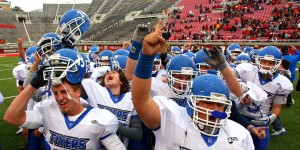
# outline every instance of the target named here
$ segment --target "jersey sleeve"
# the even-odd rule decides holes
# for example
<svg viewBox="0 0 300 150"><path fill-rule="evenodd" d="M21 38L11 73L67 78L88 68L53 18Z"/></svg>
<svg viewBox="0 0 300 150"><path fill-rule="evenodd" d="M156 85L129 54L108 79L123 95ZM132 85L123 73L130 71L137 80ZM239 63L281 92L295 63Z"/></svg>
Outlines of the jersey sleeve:
<svg viewBox="0 0 300 150"><path fill-rule="evenodd" d="M103 140L116 133L119 126L119 123L115 115L108 111L103 109L94 108L94 109L98 109L98 110L101 114L101 116L105 116L105 118L101 118L101 120L99 119L98 121L103 125L104 129L102 133L99 134L101 134L100 139L101 140Z"/></svg>
<svg viewBox="0 0 300 150"><path fill-rule="evenodd" d="M170 128L171 124L176 124L180 126L182 125L181 122L182 120L186 119L186 112L185 108L181 107L174 102L174 101L163 96L157 96L153 98L156 103L159 107L160 111L160 117L161 123L159 128L157 129L153 129L155 135L161 138L164 136L165 136L164 133L165 128Z"/></svg>
<svg viewBox="0 0 300 150"><path fill-rule="evenodd" d="M17 79L23 81L25 80L26 74L26 69L24 65L20 65L16 67L13 69L13 76Z"/></svg>
<svg viewBox="0 0 300 150"><path fill-rule="evenodd" d="M21 126L21 127L31 129L36 129L43 126L43 118L39 110L35 109L31 111L25 111L26 115L26 120Z"/></svg>
<svg viewBox="0 0 300 150"><path fill-rule="evenodd" d="M248 81L250 81L248 80L253 78L252 74L257 72L257 67L252 65L253 64L244 63L243 64L239 64L234 70L238 75L240 79L244 82Z"/></svg>

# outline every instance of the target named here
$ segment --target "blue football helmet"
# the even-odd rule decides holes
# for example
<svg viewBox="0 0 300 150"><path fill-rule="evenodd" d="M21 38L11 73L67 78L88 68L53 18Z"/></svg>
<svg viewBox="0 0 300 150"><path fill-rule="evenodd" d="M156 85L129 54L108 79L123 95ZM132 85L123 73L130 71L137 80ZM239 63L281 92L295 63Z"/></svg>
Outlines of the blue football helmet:
<svg viewBox="0 0 300 150"><path fill-rule="evenodd" d="M200 51L199 49L199 51L195 53L195 58L194 60L196 64L196 68L199 72L201 74L205 74L209 71L207 70L213 70L211 69L215 70L214 68L205 62L204 58L209 58L205 52L203 52L205 51L201 49Z"/></svg>
<svg viewBox="0 0 300 150"><path fill-rule="evenodd" d="M194 61L185 55L182 54L174 56L172 59L171 58L167 64L166 70L167 74L168 84L171 89L173 92L175 94L180 97L184 97L186 93L186 89L188 85L189 86L193 78L198 75ZM179 76L177 75L182 75L186 76L186 79L180 79L175 77L175 76Z"/></svg>
<svg viewBox="0 0 300 150"><path fill-rule="evenodd" d="M94 55L93 57L94 53L92 52L88 54L88 59L89 57L90 62L94 62Z"/></svg>
<svg viewBox="0 0 300 150"><path fill-rule="evenodd" d="M122 69L123 71L124 72L125 72L127 60L128 58L129 57L124 55L120 55L118 56L114 59L111 61L111 70L114 71L112 70L117 70Z"/></svg>
<svg viewBox="0 0 300 150"><path fill-rule="evenodd" d="M65 77L71 83L75 83L73 84L79 83L82 81L85 75L86 71L86 67L87 67L84 60L80 54L72 50L67 48L64 48L57 51L52 55L48 58L47 62L50 66L44 70L44 80L48 80L49 79L51 80L51 84L55 85L57 84L61 84L61 79Z"/></svg>
<svg viewBox="0 0 300 150"><path fill-rule="evenodd" d="M173 55L177 55L182 53L180 47L176 46L172 46L171 51L171 52Z"/></svg>
<svg viewBox="0 0 300 150"><path fill-rule="evenodd" d="M81 53L79 53L84 60L86 65L86 72L88 72L90 68L90 61L85 53L79 52Z"/></svg>
<svg viewBox="0 0 300 150"><path fill-rule="evenodd" d="M96 45L92 45L90 48L89 53L92 53L99 52L99 47Z"/></svg>
<svg viewBox="0 0 300 150"><path fill-rule="evenodd" d="M37 45L39 48L37 52L37 55L40 57L45 56L47 58L58 50L62 48L61 41L61 36L55 33L50 32L45 34L44 34L40 40Z"/></svg>
<svg viewBox="0 0 300 150"><path fill-rule="evenodd" d="M98 67L105 66L110 66L111 58L113 54L113 52L109 50L103 50L103 51L99 53L97 59L97 63L96 63Z"/></svg>
<svg viewBox="0 0 300 150"><path fill-rule="evenodd" d="M234 43L230 44L227 48L227 50L226 50L228 54L227 53L227 58L231 57L233 60L241 53L242 53L242 49L240 45L236 43Z"/></svg>
<svg viewBox="0 0 300 150"><path fill-rule="evenodd" d="M82 34L89 30L91 23L88 16L82 11L77 9L73 9L69 10L63 14L59 22L60 30L62 35L67 41L73 45L76 42L80 39Z"/></svg>
<svg viewBox="0 0 300 150"><path fill-rule="evenodd" d="M195 54L191 52L187 51L189 52L184 53L184 55L186 55L193 60L195 59Z"/></svg>
<svg viewBox="0 0 300 150"><path fill-rule="evenodd" d="M23 59L21 58L19 58L18 65L24 64L25 63Z"/></svg>
<svg viewBox="0 0 300 150"><path fill-rule="evenodd" d="M282 61L282 54L278 48L274 46L267 46L263 48L258 52L258 54L256 60L256 62L260 72L264 74L271 74L275 73L278 69ZM269 61L274 63L274 65L266 65L262 64L262 61Z"/></svg>
<svg viewBox="0 0 300 150"><path fill-rule="evenodd" d="M26 61L27 63L28 61L33 54L34 56L34 54L38 49L38 47L36 46L31 46L26 50L25 54L26 58L25 57Z"/></svg>
<svg viewBox="0 0 300 150"><path fill-rule="evenodd" d="M259 51L258 49L253 49L251 50L249 55L252 63L256 65L256 61L257 55Z"/></svg>
<svg viewBox="0 0 300 150"><path fill-rule="evenodd" d="M249 46L245 46L247 47L244 47L243 52L248 54L248 56L250 52L253 48Z"/></svg>
<svg viewBox="0 0 300 150"><path fill-rule="evenodd" d="M173 57L169 54L167 54L168 61L169 60Z"/></svg>
<svg viewBox="0 0 300 150"><path fill-rule="evenodd" d="M154 62L153 66L152 73L153 74L157 73L160 69L161 65L161 61L160 54L156 54L155 59L154 57Z"/></svg>
<svg viewBox="0 0 300 150"><path fill-rule="evenodd" d="M251 59L250 59L249 55L245 54L247 53L243 53L239 55L238 55L234 61L234 65L236 66L243 63L251 63Z"/></svg>
<svg viewBox="0 0 300 150"><path fill-rule="evenodd" d="M193 124L195 128L203 134L216 137L221 133L223 128L226 126L227 118L230 116L232 103L228 96L230 96L228 87L222 79L216 75L210 74L207 74L198 76L194 79L192 84L189 88L187 94L187 99L188 101L186 107L187 112L193 119ZM219 106L224 108L224 111L220 110ZM218 105L216 106L203 106L206 105Z"/></svg>
<svg viewBox="0 0 300 150"><path fill-rule="evenodd" d="M29 59L27 63L26 64L27 71L28 69L29 71L34 62L34 55L32 55ZM38 66L38 69L41 68L42 64L43 66L43 62L42 60Z"/></svg>
<svg viewBox="0 0 300 150"><path fill-rule="evenodd" d="M122 55L128 56L129 55L129 51L128 51L124 49L119 49L115 51L112 56L112 59L114 59L119 56Z"/></svg>

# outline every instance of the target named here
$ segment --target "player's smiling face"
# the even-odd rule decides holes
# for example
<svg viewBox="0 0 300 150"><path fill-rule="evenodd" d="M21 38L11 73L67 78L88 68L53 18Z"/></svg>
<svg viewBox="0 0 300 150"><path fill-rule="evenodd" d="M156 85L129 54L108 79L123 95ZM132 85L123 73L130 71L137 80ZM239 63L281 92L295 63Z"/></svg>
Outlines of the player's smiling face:
<svg viewBox="0 0 300 150"><path fill-rule="evenodd" d="M81 90L74 91L71 86L67 83L63 83L64 85L64 86L61 84L54 86L52 86L52 91L54 95L60 109L62 113L66 114L70 116L78 114L77 113L77 108L78 104L82 105L80 103L76 102L73 100L68 99L68 94L73 98L78 99L79 101L80 91Z"/></svg>
<svg viewBox="0 0 300 150"><path fill-rule="evenodd" d="M107 73L104 79L104 81L105 87L109 88L112 87L117 86L122 84L119 77L119 73L116 71L111 71Z"/></svg>

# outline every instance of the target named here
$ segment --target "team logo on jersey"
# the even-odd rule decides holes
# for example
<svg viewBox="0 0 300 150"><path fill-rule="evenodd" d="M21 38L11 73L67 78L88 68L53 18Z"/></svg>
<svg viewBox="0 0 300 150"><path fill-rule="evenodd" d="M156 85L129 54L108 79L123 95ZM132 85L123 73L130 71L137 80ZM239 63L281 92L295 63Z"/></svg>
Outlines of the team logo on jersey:
<svg viewBox="0 0 300 150"><path fill-rule="evenodd" d="M128 115L130 112L130 111L118 109L117 108L113 108L99 104L98 103L98 107L101 109L105 109L111 112L115 115L116 115L116 116L119 121L126 121L128 117Z"/></svg>
<svg viewBox="0 0 300 150"><path fill-rule="evenodd" d="M50 134L51 134L49 141L50 144L54 144L56 146L66 149L82 149L82 150L86 149L86 146L87 142L91 139L85 139L74 137L64 135L54 132L50 130Z"/></svg>
<svg viewBox="0 0 300 150"><path fill-rule="evenodd" d="M229 137L228 140L229 144L232 144L233 142L234 141L238 141L238 138L236 137Z"/></svg>
<svg viewBox="0 0 300 150"><path fill-rule="evenodd" d="M133 45L130 51L133 53L137 52L136 51L136 49Z"/></svg>
<svg viewBox="0 0 300 150"><path fill-rule="evenodd" d="M94 124L98 124L98 121L96 120L92 120L91 123Z"/></svg>

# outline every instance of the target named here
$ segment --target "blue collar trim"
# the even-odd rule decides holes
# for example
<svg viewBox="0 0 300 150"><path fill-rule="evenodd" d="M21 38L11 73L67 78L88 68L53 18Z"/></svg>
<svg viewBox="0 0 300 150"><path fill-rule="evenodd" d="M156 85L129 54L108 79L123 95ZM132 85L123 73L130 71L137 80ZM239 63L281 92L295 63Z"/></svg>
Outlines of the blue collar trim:
<svg viewBox="0 0 300 150"><path fill-rule="evenodd" d="M67 127L68 127L69 130L73 128L78 124L79 124L79 123L88 113L91 109L92 109L94 108L90 106L90 107L87 108L87 110L85 110L85 112L80 115L79 118L74 121L71 121L69 120L67 115L65 113L64 116L65 122Z"/></svg>
<svg viewBox="0 0 300 150"><path fill-rule="evenodd" d="M273 78L268 78L265 80L262 79L262 73L259 72L258 74L260 83L262 84L260 85L264 85L270 82L276 78L279 74L277 73L273 75Z"/></svg>
<svg viewBox="0 0 300 150"><path fill-rule="evenodd" d="M123 93L119 96L121 97L118 97L114 96L108 88L106 88L108 91L111 99L115 104L121 101L125 95L127 93Z"/></svg>

